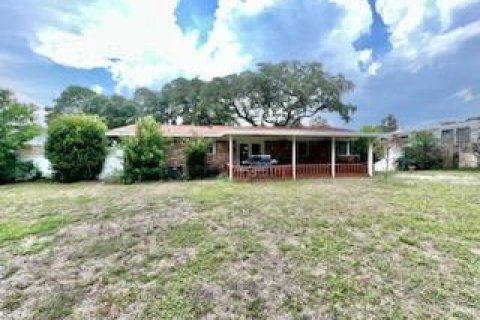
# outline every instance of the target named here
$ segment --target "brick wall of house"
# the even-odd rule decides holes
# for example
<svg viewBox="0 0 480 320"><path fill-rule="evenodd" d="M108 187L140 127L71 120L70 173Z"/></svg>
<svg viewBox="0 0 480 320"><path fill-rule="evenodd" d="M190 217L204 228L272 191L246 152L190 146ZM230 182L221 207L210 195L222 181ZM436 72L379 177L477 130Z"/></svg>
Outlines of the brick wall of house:
<svg viewBox="0 0 480 320"><path fill-rule="evenodd" d="M207 164L210 169L215 169L219 171L223 171L225 165L228 161L228 142L224 141L215 141L215 154L207 156ZM181 166L185 169L186 164L185 151L185 141L180 139L174 141L170 147L167 152L167 166Z"/></svg>
<svg viewBox="0 0 480 320"><path fill-rule="evenodd" d="M215 154L211 155L208 155L207 160L209 167L222 171L225 166L225 164L229 162L229 157L228 142L224 141L216 141L215 144Z"/></svg>
<svg viewBox="0 0 480 320"><path fill-rule="evenodd" d="M183 140L179 139L178 140L174 140L172 144L167 151L167 159L166 157L167 166L181 166L185 168L185 152L184 154L185 147L185 143Z"/></svg>

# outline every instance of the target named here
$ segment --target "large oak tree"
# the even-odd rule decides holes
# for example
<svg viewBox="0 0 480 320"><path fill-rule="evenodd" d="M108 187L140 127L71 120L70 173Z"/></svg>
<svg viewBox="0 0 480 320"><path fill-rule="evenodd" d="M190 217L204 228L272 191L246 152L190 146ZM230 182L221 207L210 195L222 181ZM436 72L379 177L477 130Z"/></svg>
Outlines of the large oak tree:
<svg viewBox="0 0 480 320"><path fill-rule="evenodd" d="M255 126L263 125L288 126L299 126L304 119L315 117L324 112L338 113L345 121L349 121L357 108L353 105L342 102L342 97L354 88L353 84L341 75L333 76L324 71L320 63L283 62L276 64L260 64L258 69L254 71L246 71L239 74L228 76L220 79L223 83L224 90L221 91L221 102L234 111L237 117Z"/></svg>

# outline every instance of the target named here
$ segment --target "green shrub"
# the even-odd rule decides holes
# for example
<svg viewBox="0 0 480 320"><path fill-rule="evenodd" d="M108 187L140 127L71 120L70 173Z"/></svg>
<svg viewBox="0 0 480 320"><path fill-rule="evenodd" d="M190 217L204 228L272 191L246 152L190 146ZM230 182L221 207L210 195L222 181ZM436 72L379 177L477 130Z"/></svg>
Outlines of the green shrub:
<svg viewBox="0 0 480 320"><path fill-rule="evenodd" d="M187 142L185 148L185 152L186 162L188 177L192 179L204 178L206 176L207 166L207 156L209 144L210 142L207 140L198 138L196 139L192 139Z"/></svg>
<svg viewBox="0 0 480 320"><path fill-rule="evenodd" d="M47 157L51 163L54 179L64 182L70 182L82 180L91 180L96 179L102 169L107 153L107 140L105 135L106 127L102 120L95 116L82 114L69 114L67 115L60 115L49 122L48 133L48 138L45 147L45 152Z"/></svg>
<svg viewBox="0 0 480 320"><path fill-rule="evenodd" d="M22 161L19 156L15 153L8 154L3 154L1 157L2 159L0 167L0 184L4 183L17 182L29 181L33 180L40 179L42 175L39 169L34 165L32 161Z"/></svg>
<svg viewBox="0 0 480 320"><path fill-rule="evenodd" d="M412 135L408 140L403 150L404 155L398 161L399 168L402 170L407 170L409 166L414 166L418 169L422 170L435 169L441 168L442 164L442 153L438 139L431 132L425 131L421 131Z"/></svg>
<svg viewBox="0 0 480 320"><path fill-rule="evenodd" d="M352 140L351 149L352 154L359 154L361 162L366 162L368 159L368 147L370 142L370 138L357 138L359 139ZM384 149L382 145L378 143L374 143L374 161L378 161L380 159L384 157ZM363 126L360 130L360 132L367 133L381 133L383 128L376 126L366 125L368 126Z"/></svg>
<svg viewBox="0 0 480 320"><path fill-rule="evenodd" d="M15 180L16 182L27 181L36 180L41 178L42 174L40 170L34 165L33 161L19 161L16 166L15 169Z"/></svg>
<svg viewBox="0 0 480 320"><path fill-rule="evenodd" d="M32 171L33 165L27 162L23 162L18 155L18 151L24 147L25 143L35 137L39 132L39 128L35 125L33 113L35 108L33 105L29 105L18 102L9 90L0 89L0 184L5 183L28 180L29 175L25 171Z"/></svg>
<svg viewBox="0 0 480 320"><path fill-rule="evenodd" d="M145 117L137 121L136 128L136 136L128 139L124 141L124 182L131 183L145 181L159 180L165 177L165 156L166 158L165 142L161 134L159 126L156 122L153 117Z"/></svg>
<svg viewBox="0 0 480 320"><path fill-rule="evenodd" d="M19 164L21 164L21 159L14 150L4 150L6 149L0 151L0 184L16 182L17 178L18 168Z"/></svg>

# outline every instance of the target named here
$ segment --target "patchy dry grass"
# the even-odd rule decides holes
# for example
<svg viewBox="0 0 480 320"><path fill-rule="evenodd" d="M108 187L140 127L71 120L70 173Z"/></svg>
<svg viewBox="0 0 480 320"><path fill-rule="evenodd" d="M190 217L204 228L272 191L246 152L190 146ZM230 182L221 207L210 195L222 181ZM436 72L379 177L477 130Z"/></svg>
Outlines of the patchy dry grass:
<svg viewBox="0 0 480 320"><path fill-rule="evenodd" d="M439 172L362 179L314 180L246 184L215 181L180 183L157 183L127 186L96 183L61 184L45 183L22 184L0 187L0 319L100 319L104 318L175 319L217 318L332 319L422 319L441 318L480 319L480 196L480 172Z"/></svg>

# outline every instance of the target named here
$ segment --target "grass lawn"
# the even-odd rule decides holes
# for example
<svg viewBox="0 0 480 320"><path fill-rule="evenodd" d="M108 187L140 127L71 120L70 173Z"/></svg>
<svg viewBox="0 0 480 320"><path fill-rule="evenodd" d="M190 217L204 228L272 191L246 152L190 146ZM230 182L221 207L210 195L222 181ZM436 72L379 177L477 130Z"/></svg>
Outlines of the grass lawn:
<svg viewBox="0 0 480 320"><path fill-rule="evenodd" d="M480 172L434 172L426 179L423 173L366 179L307 180L295 182L231 183L223 180L181 183L157 183L125 186L98 183L57 184L43 182L0 186L0 319L94 319L98 318L147 319L240 318L305 319L424 319L439 318L480 319Z"/></svg>

